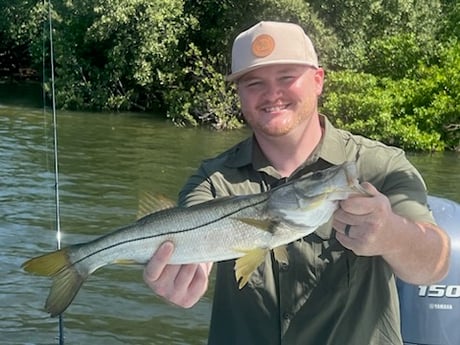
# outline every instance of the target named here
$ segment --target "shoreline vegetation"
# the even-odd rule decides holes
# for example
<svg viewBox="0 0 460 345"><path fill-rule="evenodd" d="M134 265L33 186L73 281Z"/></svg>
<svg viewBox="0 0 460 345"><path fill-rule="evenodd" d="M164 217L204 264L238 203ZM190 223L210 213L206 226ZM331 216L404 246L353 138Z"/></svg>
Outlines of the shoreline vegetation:
<svg viewBox="0 0 460 345"><path fill-rule="evenodd" d="M295 22L303 26L316 45L321 63L326 71L326 83L319 110L328 116L336 126L413 152L460 151L460 57L460 3L447 0L397 1L332 0L327 2L317 0L195 1L175 0L54 0L49 8L43 1L7 0L0 3L0 10L4 17L0 25L0 81L19 83L27 81L40 82L48 93L50 88L48 15L52 16L56 83L56 100L58 108L83 111L129 111L161 114L179 126L209 127L220 131L244 126L233 84L226 82L224 76L229 72L231 43L236 33L260 20L279 20Z"/></svg>

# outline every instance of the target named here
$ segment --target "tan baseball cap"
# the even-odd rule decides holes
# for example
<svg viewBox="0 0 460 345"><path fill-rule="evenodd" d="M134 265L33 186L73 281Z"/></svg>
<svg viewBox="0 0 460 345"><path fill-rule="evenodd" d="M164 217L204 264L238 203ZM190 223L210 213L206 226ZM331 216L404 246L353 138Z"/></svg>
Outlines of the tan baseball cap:
<svg viewBox="0 0 460 345"><path fill-rule="evenodd" d="M278 64L297 64L306 65L318 68L318 58L311 40L300 26L292 23L282 22L262 21L245 31L239 34L234 41L232 51L232 73L225 78L229 81L235 81L246 73L263 66Z"/></svg>

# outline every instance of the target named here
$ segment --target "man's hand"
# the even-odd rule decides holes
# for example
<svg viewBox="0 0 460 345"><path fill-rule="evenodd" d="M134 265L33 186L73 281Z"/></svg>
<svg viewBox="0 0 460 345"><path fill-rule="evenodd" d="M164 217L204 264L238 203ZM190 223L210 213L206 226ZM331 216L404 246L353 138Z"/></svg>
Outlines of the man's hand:
<svg viewBox="0 0 460 345"><path fill-rule="evenodd" d="M340 207L334 214L333 225L337 232L337 239L343 246L353 251L356 255L365 256L381 256L390 265L397 276L408 283L417 284L430 284L441 280L448 273L450 253L450 241L448 236L444 231L434 224L429 223L413 222L393 212L389 199L368 182L361 185L372 195L371 197L353 196L340 202Z"/></svg>
<svg viewBox="0 0 460 345"><path fill-rule="evenodd" d="M395 237L399 236L399 230L392 227L391 223L396 215L393 212L389 201L387 197L379 192L376 188L369 183L363 183L362 186L373 196L353 196L340 202L340 208L335 212L333 225L337 232L337 238L342 245L351 250L357 255L368 256L382 255L389 251L393 250L392 245Z"/></svg>
<svg viewBox="0 0 460 345"><path fill-rule="evenodd" d="M168 263L174 250L174 244L168 241L161 245L146 266L144 270L144 280L149 287L158 295L170 302L174 304L185 308L189 308L196 304L206 291L208 286L208 278L212 267L212 263L189 264L183 265L170 265Z"/></svg>

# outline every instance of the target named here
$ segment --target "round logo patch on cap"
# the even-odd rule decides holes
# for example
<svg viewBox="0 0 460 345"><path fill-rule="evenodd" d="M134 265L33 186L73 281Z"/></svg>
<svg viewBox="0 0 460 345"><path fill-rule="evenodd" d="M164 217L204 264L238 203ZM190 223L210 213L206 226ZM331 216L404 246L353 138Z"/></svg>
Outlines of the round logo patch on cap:
<svg viewBox="0 0 460 345"><path fill-rule="evenodd" d="M273 38L269 35L265 34L260 34L262 35L257 36L253 42L252 45L252 53L257 57L265 57L272 53L274 49L275 45L275 42Z"/></svg>

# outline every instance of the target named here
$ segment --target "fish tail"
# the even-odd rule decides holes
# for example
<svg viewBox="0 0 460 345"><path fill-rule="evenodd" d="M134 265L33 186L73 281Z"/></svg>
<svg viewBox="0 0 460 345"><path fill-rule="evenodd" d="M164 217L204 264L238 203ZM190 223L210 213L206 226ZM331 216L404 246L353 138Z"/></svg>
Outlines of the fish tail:
<svg viewBox="0 0 460 345"><path fill-rule="evenodd" d="M83 283L89 274L80 274L72 263L69 258L67 248L27 260L22 266L25 271L39 275L53 277L53 281L51 289L45 304L45 309L53 317L62 313L71 303L75 297Z"/></svg>
<svg viewBox="0 0 460 345"><path fill-rule="evenodd" d="M30 259L23 263L21 267L27 272L42 276L53 276L62 270L67 266L71 265L69 258L68 259L67 249L64 249L46 254Z"/></svg>

